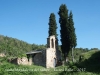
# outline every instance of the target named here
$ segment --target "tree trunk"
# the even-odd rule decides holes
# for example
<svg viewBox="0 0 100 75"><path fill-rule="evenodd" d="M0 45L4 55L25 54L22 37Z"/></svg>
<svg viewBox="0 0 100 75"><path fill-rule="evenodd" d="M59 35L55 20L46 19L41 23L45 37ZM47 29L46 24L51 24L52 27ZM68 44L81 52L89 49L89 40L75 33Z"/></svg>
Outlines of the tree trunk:
<svg viewBox="0 0 100 75"><path fill-rule="evenodd" d="M72 49L72 62L74 62L74 58L73 51L73 47Z"/></svg>
<svg viewBox="0 0 100 75"><path fill-rule="evenodd" d="M65 63L68 62L68 56L66 52L65 55L65 59L64 57Z"/></svg>

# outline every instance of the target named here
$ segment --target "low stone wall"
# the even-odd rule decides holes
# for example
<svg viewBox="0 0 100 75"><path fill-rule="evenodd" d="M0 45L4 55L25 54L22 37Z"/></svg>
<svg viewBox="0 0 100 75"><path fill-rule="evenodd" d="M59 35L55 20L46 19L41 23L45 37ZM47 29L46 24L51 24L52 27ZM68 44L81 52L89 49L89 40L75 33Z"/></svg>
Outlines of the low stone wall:
<svg viewBox="0 0 100 75"><path fill-rule="evenodd" d="M28 58L24 57L23 58L19 58L17 59L18 65L32 65L32 61L31 57L28 61Z"/></svg>
<svg viewBox="0 0 100 75"><path fill-rule="evenodd" d="M24 57L20 58L15 58L10 60L11 63L19 65L32 65L32 61L31 57L28 61L28 58Z"/></svg>
<svg viewBox="0 0 100 75"><path fill-rule="evenodd" d="M6 55L4 53L0 53L0 57L5 57Z"/></svg>

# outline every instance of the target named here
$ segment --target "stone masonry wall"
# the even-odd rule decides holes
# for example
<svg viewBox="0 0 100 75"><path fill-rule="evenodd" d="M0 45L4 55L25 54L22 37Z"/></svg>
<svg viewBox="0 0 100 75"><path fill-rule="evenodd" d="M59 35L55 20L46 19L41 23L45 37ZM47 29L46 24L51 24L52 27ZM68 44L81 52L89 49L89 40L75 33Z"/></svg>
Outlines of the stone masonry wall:
<svg viewBox="0 0 100 75"><path fill-rule="evenodd" d="M4 53L0 53L0 57L5 57L6 55Z"/></svg>
<svg viewBox="0 0 100 75"><path fill-rule="evenodd" d="M52 37L51 35L48 39L47 37L47 43L46 56L46 68L54 68L56 64L56 47L55 42L56 44L55 40L56 41L54 34Z"/></svg>
<svg viewBox="0 0 100 75"><path fill-rule="evenodd" d="M35 65L44 66L45 67L46 66L45 63L46 62L45 57L45 50L43 50L42 53L37 53L33 58L33 62Z"/></svg>
<svg viewBox="0 0 100 75"><path fill-rule="evenodd" d="M21 58L15 58L10 61L11 63L19 65L32 65L32 59L30 57L29 61L27 57L23 57Z"/></svg>
<svg viewBox="0 0 100 75"><path fill-rule="evenodd" d="M22 57L24 58L18 58L17 61L18 65L32 65L32 58L29 59L29 61L27 57Z"/></svg>
<svg viewBox="0 0 100 75"><path fill-rule="evenodd" d="M54 60L56 57L55 53L55 49L49 48L46 50L46 68L54 68L55 67L54 64ZM56 63L55 62L55 64L56 64Z"/></svg>

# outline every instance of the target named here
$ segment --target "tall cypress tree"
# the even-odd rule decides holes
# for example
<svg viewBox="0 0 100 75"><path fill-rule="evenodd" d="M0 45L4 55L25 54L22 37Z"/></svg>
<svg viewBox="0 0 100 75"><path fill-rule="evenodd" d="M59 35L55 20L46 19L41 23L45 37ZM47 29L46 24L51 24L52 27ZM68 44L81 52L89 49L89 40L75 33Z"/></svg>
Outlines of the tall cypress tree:
<svg viewBox="0 0 100 75"><path fill-rule="evenodd" d="M61 39L61 44L62 42L61 48L62 52L64 55L64 59L66 59L66 55L69 51L69 33L68 20L68 10L65 4L62 4L59 8L59 12L58 13L60 18L59 19L60 26L61 30L60 29Z"/></svg>
<svg viewBox="0 0 100 75"><path fill-rule="evenodd" d="M68 20L70 29L71 29L70 32L69 36L70 34L70 44L71 48L75 48L77 44L77 40L75 32L74 24L73 20L73 16L72 11L70 11Z"/></svg>
<svg viewBox="0 0 100 75"><path fill-rule="evenodd" d="M69 37L70 35L70 49L72 49L72 60L74 61L73 48L75 48L77 44L77 40L75 32L74 24L73 20L73 16L72 11L70 11L68 20L70 29L71 29L70 32Z"/></svg>
<svg viewBox="0 0 100 75"><path fill-rule="evenodd" d="M60 29L61 39L61 44L62 42L61 48L63 55L64 53L64 55L65 60L70 50L77 45L76 42L76 38L74 25L72 12L71 11L68 17L68 10L66 5L64 4L62 4L59 8L59 12L58 13L60 18L59 19L60 26L61 30Z"/></svg>
<svg viewBox="0 0 100 75"><path fill-rule="evenodd" d="M57 31L56 33L57 26L56 22L55 15L54 13L51 13L49 19L49 24L48 22L49 28L49 32L48 30L49 36L55 35L57 39Z"/></svg>

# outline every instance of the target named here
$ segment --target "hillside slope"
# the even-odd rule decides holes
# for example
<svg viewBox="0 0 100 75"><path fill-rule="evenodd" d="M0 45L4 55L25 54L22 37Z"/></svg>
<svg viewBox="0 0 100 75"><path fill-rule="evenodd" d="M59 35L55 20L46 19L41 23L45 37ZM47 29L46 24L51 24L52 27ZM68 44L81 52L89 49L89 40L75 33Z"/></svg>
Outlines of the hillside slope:
<svg viewBox="0 0 100 75"><path fill-rule="evenodd" d="M43 45L30 44L21 40L19 40L15 38L5 36L1 35L0 36L0 53L4 53L8 56L15 57L17 57L25 55L26 52L37 49L43 49L47 46Z"/></svg>
<svg viewBox="0 0 100 75"><path fill-rule="evenodd" d="M92 50L90 51L89 51L85 53L82 54L80 60L82 62L79 63L79 67L85 67L87 71L92 72L100 72L100 50Z"/></svg>

